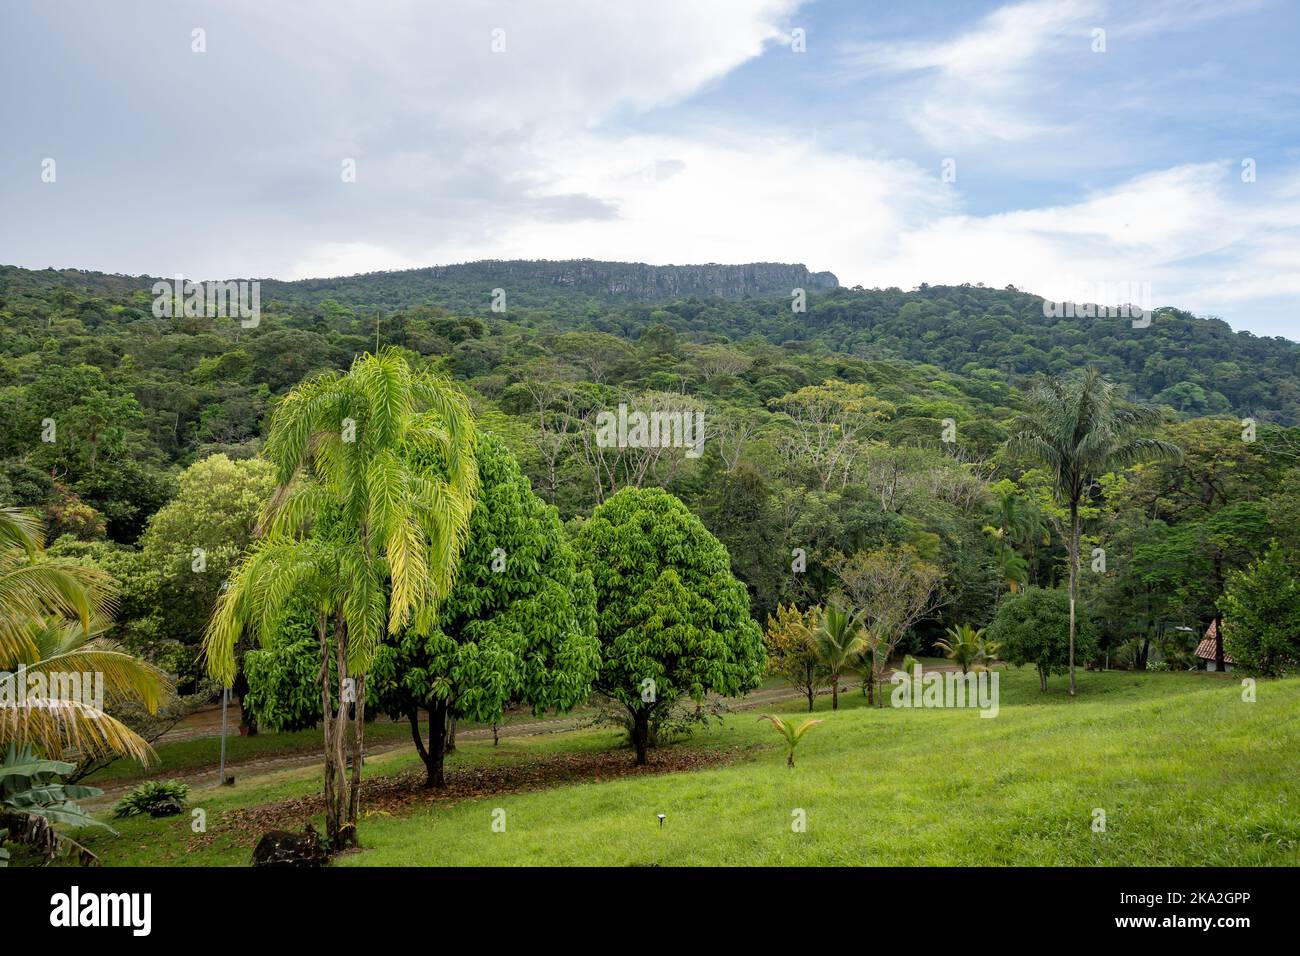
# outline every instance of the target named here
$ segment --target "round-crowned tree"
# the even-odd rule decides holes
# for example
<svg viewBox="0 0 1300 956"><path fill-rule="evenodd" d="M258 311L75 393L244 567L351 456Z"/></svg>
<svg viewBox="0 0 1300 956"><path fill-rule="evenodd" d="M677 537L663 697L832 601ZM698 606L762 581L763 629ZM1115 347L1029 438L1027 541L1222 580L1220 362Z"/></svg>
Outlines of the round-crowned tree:
<svg viewBox="0 0 1300 956"><path fill-rule="evenodd" d="M600 655L594 631L594 595L589 574L580 571L573 546L555 508L542 502L503 442L482 432L476 449L480 486L454 588L439 609L436 629L424 635L411 628L387 640L376 653L369 678L370 703L384 713L410 722L414 742L427 768L427 787L445 786L443 766L449 720L495 721L510 702L526 705L539 715L547 710L566 711L588 698ZM431 718L427 744L421 739L418 712L426 708Z"/></svg>
<svg viewBox="0 0 1300 956"><path fill-rule="evenodd" d="M1046 691L1049 674L1067 672L1071 661L1070 646L1070 605L1068 591L1029 587L1018 593L1005 595L1000 603L994 620L987 630L986 639L998 646L998 656L1014 665L1033 664L1039 672L1041 690ZM1076 658L1086 660L1095 656L1097 648L1095 631L1087 614L1080 614L1077 619L1074 649Z"/></svg>
<svg viewBox="0 0 1300 956"><path fill-rule="evenodd" d="M578 532L577 545L582 567L592 574L596 597L596 630L601 646L601 664L595 688L628 710L638 764L646 764L651 722L665 714L675 701L688 697L699 701L710 692L734 697L758 685L765 662L761 630L750 616L747 590L731 573L729 553L679 499L662 490L625 488L597 507Z"/></svg>

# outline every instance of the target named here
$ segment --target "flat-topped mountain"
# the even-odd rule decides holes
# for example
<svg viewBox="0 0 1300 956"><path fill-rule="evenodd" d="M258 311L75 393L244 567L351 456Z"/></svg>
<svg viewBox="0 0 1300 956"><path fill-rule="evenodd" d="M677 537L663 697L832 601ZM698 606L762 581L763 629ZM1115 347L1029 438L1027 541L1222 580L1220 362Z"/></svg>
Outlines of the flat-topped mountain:
<svg viewBox="0 0 1300 956"><path fill-rule="evenodd" d="M520 305L536 305L555 294L586 296L606 301L664 302L687 298L719 297L730 300L790 295L793 289L830 290L840 286L833 272L813 272L802 264L771 263L667 265L576 259L572 260L488 260L407 270L374 272L349 276L290 281L261 279L263 300L334 299L342 303L395 308L434 301L453 306L484 305L492 288L502 288ZM77 270L23 271L28 278L82 286L88 291L119 292L152 286L155 277L132 277ZM13 267L0 267L0 282L4 276ZM197 280L218 277L186 276Z"/></svg>
<svg viewBox="0 0 1300 956"><path fill-rule="evenodd" d="M363 285L370 291L401 290L403 299L417 289L431 294L472 286L483 289L500 288L526 296L543 289L588 295L600 299L653 302L699 297L718 297L731 300L779 295L789 296L792 289L826 290L838 287L838 278L831 272L812 272L803 264L775 263L664 265L579 259L575 260L487 260L445 266L335 278L302 280L284 284L286 292L330 295L343 301L350 290ZM264 282L265 293L274 295L282 291L280 282ZM392 305L406 304L395 300Z"/></svg>

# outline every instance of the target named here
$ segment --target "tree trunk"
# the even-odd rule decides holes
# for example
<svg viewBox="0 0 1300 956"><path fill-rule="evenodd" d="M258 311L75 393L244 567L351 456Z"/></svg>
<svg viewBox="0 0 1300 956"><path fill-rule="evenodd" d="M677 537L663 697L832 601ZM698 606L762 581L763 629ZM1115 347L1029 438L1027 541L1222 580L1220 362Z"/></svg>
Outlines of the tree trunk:
<svg viewBox="0 0 1300 956"><path fill-rule="evenodd" d="M1216 671L1225 672L1224 650L1222 628L1222 612L1217 608L1217 601L1214 619L1215 635L1215 653ZM1224 581L1222 552L1216 548L1214 564L1215 573L1216 591L1221 596L1223 592Z"/></svg>
<svg viewBox="0 0 1300 956"><path fill-rule="evenodd" d="M1071 538L1069 555L1069 696L1075 696L1075 647L1076 625L1077 581L1078 574L1080 533L1079 506L1077 497L1070 504Z"/></svg>
<svg viewBox="0 0 1300 956"><path fill-rule="evenodd" d="M644 767L648 762L649 726L649 711L643 708L634 711L633 741L636 752L636 764Z"/></svg>
<svg viewBox="0 0 1300 956"><path fill-rule="evenodd" d="M421 744L416 745L426 768L426 776L425 789L443 789L446 785L444 768L447 736L446 720L448 705L447 700L435 699L429 704L429 741L427 749ZM418 742L418 724L416 734Z"/></svg>
<svg viewBox="0 0 1300 956"><path fill-rule="evenodd" d="M329 648L324 613L318 616L318 633L321 656L321 665L317 680L321 689L321 700L324 741L324 788L327 841L332 848L340 828L339 809L335 793L337 778L335 765L334 720L329 675Z"/></svg>
<svg viewBox="0 0 1300 956"><path fill-rule="evenodd" d="M838 709L838 690L839 674L832 674L832 710L835 711Z"/></svg>
<svg viewBox="0 0 1300 956"><path fill-rule="evenodd" d="M1039 668L1040 686L1040 692L1046 692L1047 688L1047 672L1043 668Z"/></svg>
<svg viewBox="0 0 1300 956"><path fill-rule="evenodd" d="M406 714L409 724L413 741L422 762L426 767L426 771L429 767L429 750L425 745L420 729L418 714L418 708L412 707ZM426 781L426 787L432 785Z"/></svg>
<svg viewBox="0 0 1300 956"><path fill-rule="evenodd" d="M338 705L334 721L333 738L334 771L336 776L334 793L336 829L330 836L331 850L338 851L356 845L355 823L350 821L347 815L349 794L346 773L346 746L348 739L348 706L343 700L343 691L347 678L347 632L346 625L340 612L335 620L335 652L339 694Z"/></svg>
<svg viewBox="0 0 1300 956"><path fill-rule="evenodd" d="M245 706L245 701L248 691L247 679L241 666L232 687L232 695L238 698L240 710L240 727L248 727L247 736L256 736L258 732L257 721L251 709Z"/></svg>
<svg viewBox="0 0 1300 956"><path fill-rule="evenodd" d="M456 748L456 740L457 720L456 715L451 714L446 735L445 753L450 753L454 752Z"/></svg>
<svg viewBox="0 0 1300 956"><path fill-rule="evenodd" d="M364 735L365 683L366 675L362 674L355 678L355 702L353 715L352 770L349 790L348 821L355 839L359 814L360 798L364 757Z"/></svg>

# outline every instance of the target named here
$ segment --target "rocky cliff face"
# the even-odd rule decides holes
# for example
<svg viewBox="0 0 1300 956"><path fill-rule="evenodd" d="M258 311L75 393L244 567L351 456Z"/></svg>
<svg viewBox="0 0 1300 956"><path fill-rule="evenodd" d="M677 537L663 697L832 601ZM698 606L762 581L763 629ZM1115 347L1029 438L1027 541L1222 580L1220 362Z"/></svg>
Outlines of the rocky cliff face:
<svg viewBox="0 0 1300 956"><path fill-rule="evenodd" d="M437 279L478 277L504 287L512 281L565 287L576 291L650 301L695 296L716 296L732 299L772 295L789 295L792 289L833 289L840 283L831 272L811 272L802 264L756 263L733 265L716 264L655 266L642 264L585 260L492 260L420 270Z"/></svg>

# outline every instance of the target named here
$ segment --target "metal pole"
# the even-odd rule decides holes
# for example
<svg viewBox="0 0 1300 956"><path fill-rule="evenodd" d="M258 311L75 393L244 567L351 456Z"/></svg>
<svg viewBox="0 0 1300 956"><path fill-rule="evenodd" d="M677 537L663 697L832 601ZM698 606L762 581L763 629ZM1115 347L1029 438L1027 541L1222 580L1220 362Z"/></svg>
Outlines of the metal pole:
<svg viewBox="0 0 1300 956"><path fill-rule="evenodd" d="M222 719L220 753L219 785L224 785L226 780L226 776L224 771L226 750L227 706L229 698L229 687L223 688L222 709Z"/></svg>

